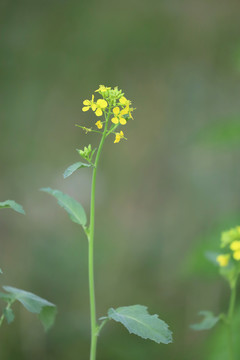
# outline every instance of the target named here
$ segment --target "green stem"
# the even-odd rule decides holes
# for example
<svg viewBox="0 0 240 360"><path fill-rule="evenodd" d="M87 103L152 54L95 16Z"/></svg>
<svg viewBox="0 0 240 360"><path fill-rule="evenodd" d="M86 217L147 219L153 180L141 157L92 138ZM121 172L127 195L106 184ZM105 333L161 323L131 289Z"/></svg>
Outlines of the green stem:
<svg viewBox="0 0 240 360"><path fill-rule="evenodd" d="M104 326L109 320L108 318L103 321L102 322L98 328L98 335L99 335L101 331Z"/></svg>
<svg viewBox="0 0 240 360"><path fill-rule="evenodd" d="M93 171L92 181L91 198L90 220L89 233L89 266L89 283L90 305L91 327L91 341L90 360L96 360L96 352L98 331L98 327L96 319L96 307L95 298L94 275L94 236L95 214L95 198L96 178L97 168L102 148L107 134L107 130L108 122L110 114L110 109L106 119L105 126L99 146L97 152L95 161L95 165Z"/></svg>
<svg viewBox="0 0 240 360"><path fill-rule="evenodd" d="M4 313L3 313L0 318L0 328L2 324L5 317Z"/></svg>
<svg viewBox="0 0 240 360"><path fill-rule="evenodd" d="M236 297L236 281L231 287L231 293L229 306L228 315L228 338L229 356L229 360L234 360L233 342L232 325L232 321L234 312Z"/></svg>

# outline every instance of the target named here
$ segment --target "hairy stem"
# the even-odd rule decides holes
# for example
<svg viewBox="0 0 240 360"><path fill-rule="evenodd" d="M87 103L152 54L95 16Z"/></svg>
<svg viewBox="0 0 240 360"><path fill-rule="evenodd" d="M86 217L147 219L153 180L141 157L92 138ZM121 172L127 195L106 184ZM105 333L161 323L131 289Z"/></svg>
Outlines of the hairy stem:
<svg viewBox="0 0 240 360"><path fill-rule="evenodd" d="M107 134L107 130L108 122L110 114L110 109L106 118L106 122L100 143L97 152L93 172L92 178L91 199L90 219L89 234L89 263L88 261L89 269L89 284L90 304L91 326L91 341L90 360L96 360L96 352L98 331L98 327L96 319L96 305L95 298L94 275L94 236L95 214L95 199L96 177L98 164L102 148Z"/></svg>

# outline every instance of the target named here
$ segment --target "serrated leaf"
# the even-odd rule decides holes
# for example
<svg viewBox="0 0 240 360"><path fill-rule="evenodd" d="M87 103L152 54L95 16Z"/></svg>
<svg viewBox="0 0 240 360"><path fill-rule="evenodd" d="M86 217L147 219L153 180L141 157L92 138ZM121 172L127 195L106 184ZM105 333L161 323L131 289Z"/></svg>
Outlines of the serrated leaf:
<svg viewBox="0 0 240 360"><path fill-rule="evenodd" d="M15 317L13 312L11 308L5 308L3 311L3 313L6 319L8 324L12 323L13 322Z"/></svg>
<svg viewBox="0 0 240 360"><path fill-rule="evenodd" d="M199 315L203 316L203 320L199 323L191 325L190 327L194 330L199 331L204 330L208 330L212 328L217 324L220 319L220 316L214 316L214 314L212 312L208 311L201 311L200 310Z"/></svg>
<svg viewBox="0 0 240 360"><path fill-rule="evenodd" d="M73 174L75 171L81 168L87 167L91 167L93 165L80 162L76 162L78 163L75 163L68 167L65 171L63 175L64 178L66 178Z"/></svg>
<svg viewBox="0 0 240 360"><path fill-rule="evenodd" d="M0 202L0 209L3 208L10 208L22 214L25 214L25 212L22 206L14 201L12 200L7 200L3 202Z"/></svg>
<svg viewBox="0 0 240 360"><path fill-rule="evenodd" d="M120 307L116 309L110 308L108 312L108 316L109 318L121 323L127 328L130 333L133 333L145 339L149 339L154 341L158 343L162 343L167 344L172 342L172 333L165 322L158 318L158 315L150 315L147 310L147 306L137 305L131 305L133 306Z"/></svg>
<svg viewBox="0 0 240 360"><path fill-rule="evenodd" d="M56 313L56 306L52 303L32 293L23 290L8 286L3 286L3 289L10 294L12 300L13 299L19 301L28 311L34 313L39 314L39 318L41 321L46 331L52 325L55 319Z"/></svg>
<svg viewBox="0 0 240 360"><path fill-rule="evenodd" d="M58 190L56 190L49 188L44 188L40 189L40 190L48 193L54 196L58 201L59 205L63 207L67 212L69 215L70 219L74 222L83 226L85 226L87 221L86 215L84 210L81 204L74 199Z"/></svg>

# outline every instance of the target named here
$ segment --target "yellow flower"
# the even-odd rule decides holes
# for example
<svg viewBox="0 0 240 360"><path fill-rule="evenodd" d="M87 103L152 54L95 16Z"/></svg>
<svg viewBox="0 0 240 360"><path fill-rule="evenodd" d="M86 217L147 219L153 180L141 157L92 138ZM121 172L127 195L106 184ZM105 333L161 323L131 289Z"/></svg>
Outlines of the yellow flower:
<svg viewBox="0 0 240 360"><path fill-rule="evenodd" d="M229 254L224 254L226 255L221 255L217 256L217 258L216 259L220 266L223 267L227 266L229 262L230 256Z"/></svg>
<svg viewBox="0 0 240 360"><path fill-rule="evenodd" d="M90 100L84 100L83 103L85 105L82 109L82 111L86 112L87 111L91 108L94 112L95 111L97 107L95 103L94 102L94 95L92 95L92 99Z"/></svg>
<svg viewBox="0 0 240 360"><path fill-rule="evenodd" d="M230 246L230 248L233 252L234 251L240 250L240 241L236 240L237 241L233 241Z"/></svg>
<svg viewBox="0 0 240 360"><path fill-rule="evenodd" d="M83 103L85 105L82 109L82 111L87 112L90 108L95 112L96 116L102 116L103 112L102 113L102 109L105 109L108 105L107 101L103 99L98 99L96 103L94 101L94 95L92 95L92 99L90 100L84 100Z"/></svg>
<svg viewBox="0 0 240 360"><path fill-rule="evenodd" d="M98 89L94 92L106 92L106 91L111 89L111 87L106 87L103 85L99 85L99 89Z"/></svg>
<svg viewBox="0 0 240 360"><path fill-rule="evenodd" d="M118 143L124 136L124 134L121 130L120 132L115 134L116 136L115 135L115 139L114 143Z"/></svg>
<svg viewBox="0 0 240 360"><path fill-rule="evenodd" d="M133 119L133 117L131 113L134 109L132 108L128 108L128 114L131 119Z"/></svg>
<svg viewBox="0 0 240 360"><path fill-rule="evenodd" d="M126 99L123 95L119 100L119 101L121 105L125 105L126 107L130 107L129 106L131 103L131 101Z"/></svg>
<svg viewBox="0 0 240 360"><path fill-rule="evenodd" d="M238 261L240 260L240 250L238 250L233 253L233 258Z"/></svg>
<svg viewBox="0 0 240 360"><path fill-rule="evenodd" d="M98 99L96 103L96 110L95 112L96 116L102 116L103 112L102 109L105 109L108 105L107 101L103 99Z"/></svg>
<svg viewBox="0 0 240 360"><path fill-rule="evenodd" d="M97 129L102 129L103 125L101 121L100 120L95 123L95 125L99 128Z"/></svg>
<svg viewBox="0 0 240 360"><path fill-rule="evenodd" d="M125 108L124 110L123 110L126 115L127 113L132 120L133 118L131 112L135 109L131 108L130 109L131 102L132 101L128 100L123 96L119 99L120 104L126 107Z"/></svg>
<svg viewBox="0 0 240 360"><path fill-rule="evenodd" d="M122 116L126 114L125 109L124 109L120 111L120 108L118 107L114 107L113 110L114 115L115 115L111 120L114 124L118 124L120 122L121 125L125 125L127 122L125 118Z"/></svg>

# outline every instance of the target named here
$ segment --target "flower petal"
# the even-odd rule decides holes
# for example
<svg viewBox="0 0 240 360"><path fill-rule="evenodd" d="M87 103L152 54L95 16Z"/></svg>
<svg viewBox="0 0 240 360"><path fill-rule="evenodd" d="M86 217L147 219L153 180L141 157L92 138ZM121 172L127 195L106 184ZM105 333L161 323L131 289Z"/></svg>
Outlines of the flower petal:
<svg viewBox="0 0 240 360"><path fill-rule="evenodd" d="M101 121L98 121L94 124L99 128L97 129L102 129L103 125Z"/></svg>
<svg viewBox="0 0 240 360"><path fill-rule="evenodd" d="M222 254L218 255L216 259L220 266L222 267L226 267L228 264L230 259L230 255L228 254ZM234 254L235 254L234 252L233 256L234 258Z"/></svg>
<svg viewBox="0 0 240 360"><path fill-rule="evenodd" d="M91 104L90 100L85 100L84 99L83 104L86 105L90 106Z"/></svg>
<svg viewBox="0 0 240 360"><path fill-rule="evenodd" d="M97 105L101 108L103 109L107 107L108 104L106 100L102 99L98 99L97 101Z"/></svg>
<svg viewBox="0 0 240 360"><path fill-rule="evenodd" d="M125 105L128 101L123 95L119 100L119 102L123 105Z"/></svg>
<svg viewBox="0 0 240 360"><path fill-rule="evenodd" d="M120 141L121 137L120 138L119 134L116 134L115 140L114 143L118 143Z"/></svg>
<svg viewBox="0 0 240 360"><path fill-rule="evenodd" d="M240 241L238 240L233 241L230 245L230 249L234 251L240 250Z"/></svg>
<svg viewBox="0 0 240 360"><path fill-rule="evenodd" d="M121 110L120 114L123 115L125 115L129 113L129 107L125 107L125 108Z"/></svg>
<svg viewBox="0 0 240 360"><path fill-rule="evenodd" d="M112 123L117 124L119 123L119 121L117 117L114 117L111 119Z"/></svg>
<svg viewBox="0 0 240 360"><path fill-rule="evenodd" d="M119 107L114 107L113 110L114 115L118 115L120 111Z"/></svg>
<svg viewBox="0 0 240 360"><path fill-rule="evenodd" d="M125 125L127 122L125 118L122 117L120 118L119 119L121 125Z"/></svg>
<svg viewBox="0 0 240 360"><path fill-rule="evenodd" d="M99 108L97 108L96 113L95 111L96 116L102 116L103 113L101 109Z"/></svg>
<svg viewBox="0 0 240 360"><path fill-rule="evenodd" d="M90 106L86 106L82 108L82 111L85 112L89 110Z"/></svg>
<svg viewBox="0 0 240 360"><path fill-rule="evenodd" d="M233 253L233 258L238 261L240 260L240 250L236 251Z"/></svg>

